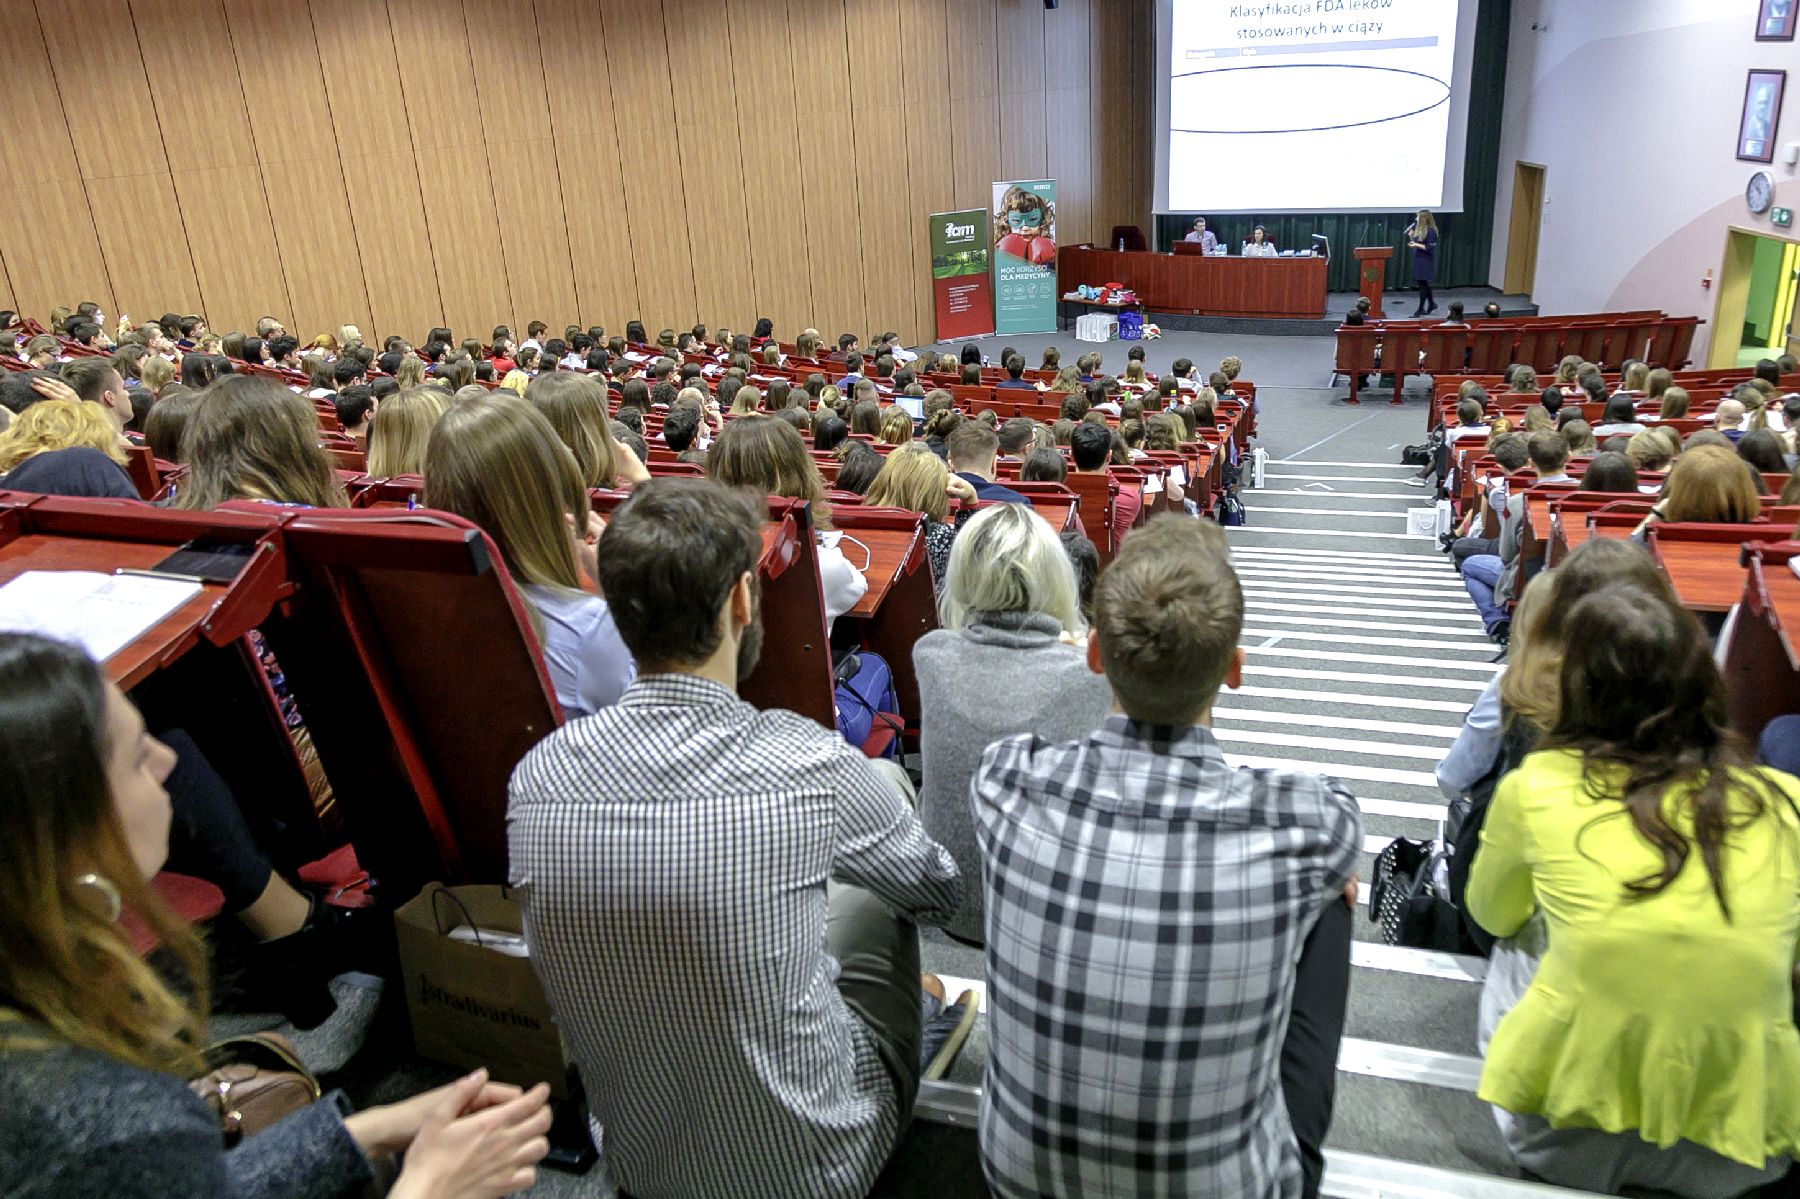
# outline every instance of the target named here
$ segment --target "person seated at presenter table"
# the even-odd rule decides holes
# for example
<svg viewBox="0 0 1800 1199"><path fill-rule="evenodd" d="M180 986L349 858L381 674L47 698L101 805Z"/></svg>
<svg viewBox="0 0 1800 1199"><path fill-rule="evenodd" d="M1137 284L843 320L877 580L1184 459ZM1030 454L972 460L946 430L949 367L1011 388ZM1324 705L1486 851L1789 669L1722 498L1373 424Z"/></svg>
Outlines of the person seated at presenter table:
<svg viewBox="0 0 1800 1199"><path fill-rule="evenodd" d="M1215 254L1219 247L1219 241L1216 235L1207 230L1207 226L1205 217L1195 218L1191 231L1186 234L1183 240L1189 243L1201 244L1204 254L1209 255Z"/></svg>
<svg viewBox="0 0 1800 1199"><path fill-rule="evenodd" d="M1248 257L1271 257L1276 256L1278 252L1276 246L1266 239L1266 232L1263 226L1257 225L1253 229L1250 239L1243 243L1241 251L1242 255Z"/></svg>

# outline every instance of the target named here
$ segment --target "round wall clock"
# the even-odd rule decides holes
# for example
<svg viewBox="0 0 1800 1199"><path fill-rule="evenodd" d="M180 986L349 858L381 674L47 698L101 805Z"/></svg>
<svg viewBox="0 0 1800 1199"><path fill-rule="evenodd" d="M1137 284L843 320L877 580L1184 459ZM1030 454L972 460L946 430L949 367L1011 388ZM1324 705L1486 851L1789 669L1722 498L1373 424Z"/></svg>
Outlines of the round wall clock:
<svg viewBox="0 0 1800 1199"><path fill-rule="evenodd" d="M1767 171L1758 171L1751 176L1746 187L1745 198L1750 212L1759 215L1766 213L1772 207L1775 186L1772 174Z"/></svg>

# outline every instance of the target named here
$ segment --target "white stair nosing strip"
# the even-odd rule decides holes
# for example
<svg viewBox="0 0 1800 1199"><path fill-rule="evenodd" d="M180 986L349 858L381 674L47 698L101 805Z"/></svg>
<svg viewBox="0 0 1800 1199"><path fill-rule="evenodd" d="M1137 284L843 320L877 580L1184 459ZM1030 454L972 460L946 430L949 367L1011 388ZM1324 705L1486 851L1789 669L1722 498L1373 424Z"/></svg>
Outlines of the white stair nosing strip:
<svg viewBox="0 0 1800 1199"><path fill-rule="evenodd" d="M1420 555L1391 553L1382 551L1332 551L1313 548L1263 547L1246 546L1237 548L1232 552L1258 556L1286 558L1293 555L1334 557L1353 556L1399 560L1409 562L1424 560Z"/></svg>
<svg viewBox="0 0 1800 1199"><path fill-rule="evenodd" d="M1248 626L1242 631L1245 641L1255 636L1279 636L1286 640L1311 641L1353 646L1383 646L1400 648L1435 649L1465 653L1485 651L1490 658L1496 650L1484 631L1434 630L1444 638L1479 638L1486 643L1469 645L1441 640L1384 637L1316 631L1321 622L1314 622L1312 628L1293 630L1266 628L1253 631ZM1326 627L1334 630L1340 627L1359 628L1392 629L1392 624L1361 622L1330 622ZM1247 618L1247 625L1251 621L1282 620L1279 616L1257 614ZM1302 618L1286 617L1292 622Z"/></svg>
<svg viewBox="0 0 1800 1199"><path fill-rule="evenodd" d="M1406 519L1406 512L1389 510L1373 511L1362 511L1343 508L1330 508L1326 509L1278 506L1258 507L1250 504L1249 509L1252 513L1277 514L1318 515L1363 518L1379 518L1385 520Z"/></svg>
<svg viewBox="0 0 1800 1199"><path fill-rule="evenodd" d="M1308 679L1320 681L1358 683L1406 688L1424 688L1478 693L1486 689L1488 682L1481 680L1447 679L1414 679L1360 672L1307 670L1296 668L1257 665L1249 668L1249 677L1253 679L1264 678Z"/></svg>
<svg viewBox="0 0 1800 1199"><path fill-rule="evenodd" d="M1365 706L1379 708L1403 708L1411 710L1440 712L1454 714L1457 718L1457 728L1471 705L1459 701L1416 698L1412 697L1348 694L1335 690L1314 690L1295 688L1269 688L1248 685L1222 693L1221 701L1231 706L1217 710L1221 712L1244 711L1234 705L1240 699L1262 699L1329 703L1333 708Z"/></svg>
<svg viewBox="0 0 1800 1199"><path fill-rule="evenodd" d="M1241 584L1245 580L1267 586L1282 583L1324 583L1339 586L1346 592L1373 590L1390 594L1394 585L1411 588L1413 598L1451 600L1460 597L1467 601L1467 586L1460 577L1446 571L1421 571L1411 575L1390 567L1377 567L1354 563L1339 564L1320 561L1294 562L1285 566L1233 563Z"/></svg>
<svg viewBox="0 0 1800 1199"><path fill-rule="evenodd" d="M1215 738L1227 745L1243 745L1253 749L1265 746L1413 760L1439 763L1448 753L1447 747L1422 746L1344 738L1331 738L1271 732L1266 730L1247 730L1215 729ZM1335 762L1321 762L1321 772L1326 773L1342 764Z"/></svg>
<svg viewBox="0 0 1800 1199"><path fill-rule="evenodd" d="M1355 475L1338 475L1270 470L1265 471L1264 479L1275 479L1330 482L1336 480L1405 486L1404 479L1377 476ZM1423 498L1431 493L1431 489L1427 487L1415 488L1409 487L1409 492ZM1313 464L1297 462L1290 464L1301 466ZM1394 493L1399 495L1408 493Z"/></svg>
<svg viewBox="0 0 1800 1199"><path fill-rule="evenodd" d="M1378 462L1355 462L1320 460L1307 460L1296 458L1272 459L1271 465L1277 462L1299 466L1330 466L1383 469L1409 471L1417 471L1418 467L1413 465Z"/></svg>
<svg viewBox="0 0 1800 1199"><path fill-rule="evenodd" d="M1394 973L1400 973L1458 981L1479 982L1485 979L1489 962L1481 957L1353 940L1351 958L1354 967Z"/></svg>
<svg viewBox="0 0 1800 1199"><path fill-rule="evenodd" d="M1328 1147L1324 1151L1325 1165L1320 1194L1331 1199L1606 1199L1596 1194L1495 1175L1486 1175L1350 1152Z"/></svg>
<svg viewBox="0 0 1800 1199"><path fill-rule="evenodd" d="M1409 533L1393 533L1322 529L1300 529L1252 524L1228 527L1227 532L1247 533L1269 533L1293 535L1343 537L1348 535L1360 538L1376 538L1386 540L1404 540L1428 544L1432 539L1419 537Z"/></svg>
<svg viewBox="0 0 1800 1199"><path fill-rule="evenodd" d="M1413 820L1442 825L1448 818L1448 807L1442 802L1431 804L1358 796L1358 803L1364 817Z"/></svg>
<svg viewBox="0 0 1800 1199"><path fill-rule="evenodd" d="M1244 554L1241 547L1234 546L1231 553L1232 564L1238 572L1289 573L1339 572L1328 576L1353 587L1368 573L1398 577L1411 581L1428 582L1465 588L1464 581L1443 555L1417 555L1412 562L1364 558L1350 554L1333 554L1329 556L1256 556ZM1347 532L1340 531L1340 536L1350 536Z"/></svg>
<svg viewBox="0 0 1800 1199"><path fill-rule="evenodd" d="M1479 1085L1482 1061L1476 1057L1349 1037L1343 1037L1337 1064L1338 1071L1474 1093Z"/></svg>
<svg viewBox="0 0 1800 1199"><path fill-rule="evenodd" d="M1244 606L1251 615L1245 618L1260 621L1284 621L1290 625L1309 625L1313 628L1393 628L1393 621L1348 621L1336 618L1318 619L1304 615L1308 607L1294 603L1279 606L1291 610L1292 616L1278 612L1268 612L1274 605L1246 600ZM1471 606L1471 618L1477 628L1457 628L1429 627L1418 630L1441 637L1487 637L1487 632L1480 628L1481 619L1473 615ZM1358 641L1353 637L1339 637L1339 641ZM1410 641L1407 645L1421 645ZM1369 645L1378 645L1376 640Z"/></svg>
<svg viewBox="0 0 1800 1199"><path fill-rule="evenodd" d="M1410 722L1396 722L1322 714L1291 712L1275 712L1233 706L1227 707L1215 706L1213 717L1215 724L1235 725L1239 723L1291 725L1323 729L1339 729L1436 739L1451 743L1459 735L1460 725L1432 725ZM1220 698L1229 701L1229 694Z"/></svg>
<svg viewBox="0 0 1800 1199"><path fill-rule="evenodd" d="M1471 604L1445 604L1441 612L1327 603L1300 603L1283 601L1300 597L1267 597L1245 590L1245 606L1264 614L1263 619L1283 620L1323 616L1333 628L1340 623L1340 617L1384 616L1390 618L1375 625L1353 625L1349 627L1366 627L1393 628L1395 621L1408 620L1425 622L1434 630L1446 624L1480 624L1479 615ZM1276 613L1292 613L1292 617Z"/></svg>
<svg viewBox="0 0 1800 1199"><path fill-rule="evenodd" d="M1232 751L1226 754L1227 762L1234 766L1281 770L1295 773L1324 775L1332 778L1428 788L1435 792L1437 785L1434 773L1343 763L1299 761L1288 759L1279 759ZM1436 817L1416 817L1441 820L1448 809L1439 805Z"/></svg>
<svg viewBox="0 0 1800 1199"><path fill-rule="evenodd" d="M1480 663L1434 659L1341 653L1331 651L1313 650L1301 644L1288 649L1278 645L1266 647L1255 645L1244 645L1247 654L1277 657L1303 657L1318 661L1357 663L1376 663L1433 670L1447 669L1484 671L1491 675L1500 669L1500 663ZM1416 680L1401 678L1400 685L1416 685Z"/></svg>
<svg viewBox="0 0 1800 1199"><path fill-rule="evenodd" d="M1269 496L1303 496L1324 499L1353 499L1410 500L1417 504L1419 497L1417 489L1409 489L1407 493L1349 492L1332 489L1302 488L1265 488L1244 488L1241 493L1247 501L1254 497Z"/></svg>
<svg viewBox="0 0 1800 1199"><path fill-rule="evenodd" d="M1395 596L1392 590L1371 585L1349 587L1319 582L1283 580L1279 583L1258 578L1246 578L1240 569L1240 586L1248 600L1279 601L1286 600L1309 601L1311 596L1334 597L1344 602L1340 606L1352 611L1359 600L1390 609L1416 611L1421 615L1474 613L1465 591L1445 592L1440 598L1412 595ZM1321 606L1329 603L1329 598L1320 598Z"/></svg>

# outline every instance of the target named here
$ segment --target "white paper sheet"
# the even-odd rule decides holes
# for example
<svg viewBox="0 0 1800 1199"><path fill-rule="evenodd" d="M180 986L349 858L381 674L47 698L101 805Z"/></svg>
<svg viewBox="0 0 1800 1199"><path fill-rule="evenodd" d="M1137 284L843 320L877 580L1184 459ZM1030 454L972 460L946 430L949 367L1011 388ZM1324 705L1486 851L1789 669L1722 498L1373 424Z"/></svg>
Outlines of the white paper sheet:
<svg viewBox="0 0 1800 1199"><path fill-rule="evenodd" d="M27 571L0 588L0 630L32 633L76 644L97 661L104 661L150 629L203 588L201 584L185 580L80 571Z"/></svg>

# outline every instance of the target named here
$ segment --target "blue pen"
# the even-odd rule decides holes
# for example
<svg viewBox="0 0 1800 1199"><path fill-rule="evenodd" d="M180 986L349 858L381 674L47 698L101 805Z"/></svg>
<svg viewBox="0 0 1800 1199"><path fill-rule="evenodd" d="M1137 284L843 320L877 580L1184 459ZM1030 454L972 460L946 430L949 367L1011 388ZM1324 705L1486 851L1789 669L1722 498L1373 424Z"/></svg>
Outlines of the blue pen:
<svg viewBox="0 0 1800 1199"><path fill-rule="evenodd" d="M416 510L418 506L416 494L409 494L407 501L407 507L409 511Z"/></svg>

